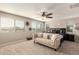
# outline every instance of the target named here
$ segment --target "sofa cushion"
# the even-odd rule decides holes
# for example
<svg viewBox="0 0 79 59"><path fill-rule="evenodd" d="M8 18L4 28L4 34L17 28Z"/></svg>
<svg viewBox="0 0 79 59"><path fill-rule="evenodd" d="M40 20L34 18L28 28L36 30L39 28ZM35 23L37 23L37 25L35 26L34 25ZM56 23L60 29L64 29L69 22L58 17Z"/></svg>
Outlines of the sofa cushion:
<svg viewBox="0 0 79 59"><path fill-rule="evenodd" d="M52 41L47 39L41 38L37 38L36 37L35 42L37 42L41 44L47 45L52 44L53 46L54 42L53 44Z"/></svg>
<svg viewBox="0 0 79 59"><path fill-rule="evenodd" d="M43 38L43 33L38 33L36 34L37 38Z"/></svg>
<svg viewBox="0 0 79 59"><path fill-rule="evenodd" d="M50 33L43 33L43 38L46 39L51 39L51 35L53 34Z"/></svg>
<svg viewBox="0 0 79 59"><path fill-rule="evenodd" d="M48 33L43 33L43 38L46 39L48 38Z"/></svg>

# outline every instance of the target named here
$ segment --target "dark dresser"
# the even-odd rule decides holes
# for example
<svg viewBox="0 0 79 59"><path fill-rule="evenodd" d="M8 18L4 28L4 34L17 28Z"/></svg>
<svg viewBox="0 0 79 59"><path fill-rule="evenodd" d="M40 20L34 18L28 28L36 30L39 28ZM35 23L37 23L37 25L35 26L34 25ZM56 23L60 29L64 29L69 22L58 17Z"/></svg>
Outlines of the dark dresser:
<svg viewBox="0 0 79 59"><path fill-rule="evenodd" d="M65 40L74 42L75 41L74 38L74 34L66 33L66 35Z"/></svg>

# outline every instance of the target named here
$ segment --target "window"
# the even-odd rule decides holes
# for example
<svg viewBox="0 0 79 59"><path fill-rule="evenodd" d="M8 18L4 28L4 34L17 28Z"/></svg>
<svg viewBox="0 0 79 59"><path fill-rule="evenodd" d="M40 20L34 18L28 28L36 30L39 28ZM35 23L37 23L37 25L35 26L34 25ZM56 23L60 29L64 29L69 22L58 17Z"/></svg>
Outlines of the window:
<svg viewBox="0 0 79 59"><path fill-rule="evenodd" d="M41 26L39 22L36 26L36 31L39 32L41 31Z"/></svg>
<svg viewBox="0 0 79 59"><path fill-rule="evenodd" d="M43 32L44 28L43 29L44 25L43 27L43 22L33 21L32 22L32 31L35 32Z"/></svg>
<svg viewBox="0 0 79 59"><path fill-rule="evenodd" d="M23 32L24 28L24 21L18 20L16 20L15 24L15 28L16 30L20 30L21 31L22 30Z"/></svg>
<svg viewBox="0 0 79 59"><path fill-rule="evenodd" d="M12 18L4 17L6 16L1 16L1 30L4 31L9 31L10 30L11 31L12 30L13 32L14 28L14 20Z"/></svg>
<svg viewBox="0 0 79 59"><path fill-rule="evenodd" d="M36 23L34 22L32 22L32 31L35 32L36 32Z"/></svg>

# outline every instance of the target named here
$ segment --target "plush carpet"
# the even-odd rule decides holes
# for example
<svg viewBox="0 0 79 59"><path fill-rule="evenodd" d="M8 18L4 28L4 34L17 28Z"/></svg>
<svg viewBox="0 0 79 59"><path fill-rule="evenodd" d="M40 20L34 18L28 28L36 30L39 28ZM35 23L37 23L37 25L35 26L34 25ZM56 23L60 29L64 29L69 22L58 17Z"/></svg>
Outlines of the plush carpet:
<svg viewBox="0 0 79 59"><path fill-rule="evenodd" d="M52 49L42 45L36 44L32 41L34 40L21 40L23 41L18 41L10 42L0 45L0 54L5 55L9 55L7 54L12 55L79 55L79 43L72 42L68 41L65 41L63 42L61 47L56 51L55 51Z"/></svg>
<svg viewBox="0 0 79 59"><path fill-rule="evenodd" d="M14 43L11 43L11 42L0 47L0 54L4 54L15 55L20 54L18 55L22 54L21 55L23 54L28 55L63 55L64 53L56 51L55 51L52 49L38 44L36 44L32 41L34 40L26 40L18 42Z"/></svg>
<svg viewBox="0 0 79 59"><path fill-rule="evenodd" d="M64 41L62 45L58 50L60 52L62 52L68 55L79 55L79 43L68 41Z"/></svg>

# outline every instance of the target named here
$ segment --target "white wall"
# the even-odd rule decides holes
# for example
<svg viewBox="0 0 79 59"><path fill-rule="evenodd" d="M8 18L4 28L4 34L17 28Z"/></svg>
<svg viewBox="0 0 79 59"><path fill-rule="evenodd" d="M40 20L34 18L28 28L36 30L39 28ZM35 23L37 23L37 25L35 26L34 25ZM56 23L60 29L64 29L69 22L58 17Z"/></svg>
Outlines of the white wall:
<svg viewBox="0 0 79 59"><path fill-rule="evenodd" d="M66 28L66 25L69 24L74 24L78 23L79 25L79 17L75 17L73 18L63 19L57 20L53 19L55 20L51 19L53 20L46 22L46 25L47 23L50 27L55 28Z"/></svg>
<svg viewBox="0 0 79 59"><path fill-rule="evenodd" d="M27 38L25 37L32 36L32 32L30 30L29 32L29 27L31 27L31 20L29 18L25 18L17 16L11 15L6 13L0 12L0 16L1 15L13 18L15 20L22 20L26 22L27 21L28 21L30 25L29 26L25 26L25 31L21 32L23 31L15 32L17 31L11 32L1 32L0 30L0 44L11 41L19 40L23 40Z"/></svg>

